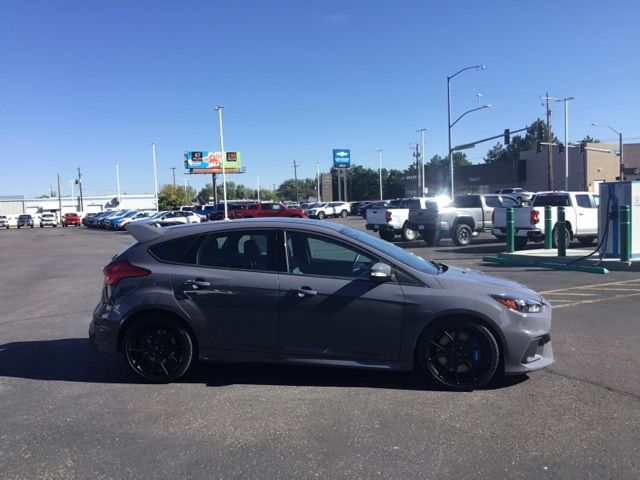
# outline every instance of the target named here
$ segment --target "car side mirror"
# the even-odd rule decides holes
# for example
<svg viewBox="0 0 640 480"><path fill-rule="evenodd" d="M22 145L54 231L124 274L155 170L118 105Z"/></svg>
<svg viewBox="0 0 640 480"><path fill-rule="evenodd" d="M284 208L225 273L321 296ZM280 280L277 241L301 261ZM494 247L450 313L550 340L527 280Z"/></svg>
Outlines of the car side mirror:
<svg viewBox="0 0 640 480"><path fill-rule="evenodd" d="M370 273L370 280L377 282L385 282L391 279L393 273L393 269L390 265L380 262L374 264L371 268Z"/></svg>

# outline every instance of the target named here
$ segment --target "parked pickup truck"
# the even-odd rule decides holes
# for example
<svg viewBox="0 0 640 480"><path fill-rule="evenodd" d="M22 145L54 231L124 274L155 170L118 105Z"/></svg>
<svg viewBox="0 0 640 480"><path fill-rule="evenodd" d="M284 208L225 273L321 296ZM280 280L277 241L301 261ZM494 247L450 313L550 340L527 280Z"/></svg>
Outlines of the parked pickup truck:
<svg viewBox="0 0 640 480"><path fill-rule="evenodd" d="M410 211L424 209L429 202L435 201L433 198L422 197L420 198L409 198L390 201L392 208L371 208L366 211L366 229L378 232L381 238L388 241L392 241L398 233L406 241L414 241L418 236L418 232L415 226L411 226L408 221Z"/></svg>
<svg viewBox="0 0 640 480"><path fill-rule="evenodd" d="M278 217L289 217L308 218L307 212L300 208L288 207L280 203L264 202L266 203L256 203L244 205L240 208L228 210L228 216L230 219L245 218Z"/></svg>
<svg viewBox="0 0 640 480"><path fill-rule="evenodd" d="M572 239L577 239L583 247L592 244L598 234L598 217L599 195L589 192L559 192L541 192L536 194L531 207L514 208L515 238L515 248L522 249L528 241L537 242L543 242L545 237L544 206L551 206L553 231L552 236L553 245L557 248L557 206L565 206L565 240L567 247ZM506 208L495 208L494 213L492 233L497 237L503 240L506 236Z"/></svg>
<svg viewBox="0 0 640 480"><path fill-rule="evenodd" d="M432 202L427 205L421 210L412 211L409 215L409 224L418 230L421 236L428 245L436 245L441 238L449 236L456 245L461 246L469 245L472 239L481 232L490 230L492 226L492 213L495 207L515 207L521 205L516 199L510 196L493 194L468 194L456 196L451 204L439 207Z"/></svg>

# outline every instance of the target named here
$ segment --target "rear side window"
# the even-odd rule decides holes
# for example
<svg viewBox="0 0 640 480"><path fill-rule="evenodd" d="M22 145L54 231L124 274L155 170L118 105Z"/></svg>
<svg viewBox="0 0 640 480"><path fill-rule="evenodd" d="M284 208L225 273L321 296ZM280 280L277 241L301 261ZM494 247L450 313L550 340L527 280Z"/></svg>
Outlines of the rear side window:
<svg viewBox="0 0 640 480"><path fill-rule="evenodd" d="M416 199L408 199L410 200L406 200L402 201L400 206L401 208L416 209L420 209L421 205L420 206L420 201Z"/></svg>
<svg viewBox="0 0 640 480"><path fill-rule="evenodd" d="M204 267L211 267L246 270L269 271L278 271L278 254L276 250L275 231L244 231L242 232L227 232L219 234L211 234L207 236L199 247L197 252L196 265Z"/></svg>
<svg viewBox="0 0 640 480"><path fill-rule="evenodd" d="M195 260L189 261L185 257L191 246L198 237L192 235L171 240L154 245L149 248L149 252L157 259L164 262L173 263L195 263Z"/></svg>
<svg viewBox="0 0 640 480"><path fill-rule="evenodd" d="M502 206L505 207L516 207L520 205L518 201L512 198L508 197L502 197Z"/></svg>
<svg viewBox="0 0 640 480"><path fill-rule="evenodd" d="M472 208L481 207L481 202L479 197L475 195L462 195L455 198L454 203L455 208Z"/></svg>
<svg viewBox="0 0 640 480"><path fill-rule="evenodd" d="M499 197L486 197L485 200L487 206L490 207L495 208L500 206L500 202L498 198Z"/></svg>

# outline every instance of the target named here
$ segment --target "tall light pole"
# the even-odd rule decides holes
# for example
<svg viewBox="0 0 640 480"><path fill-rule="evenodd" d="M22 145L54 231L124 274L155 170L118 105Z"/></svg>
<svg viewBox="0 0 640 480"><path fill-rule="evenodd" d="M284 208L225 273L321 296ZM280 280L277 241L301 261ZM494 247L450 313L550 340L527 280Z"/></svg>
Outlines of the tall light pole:
<svg viewBox="0 0 640 480"><path fill-rule="evenodd" d="M426 184L425 177L425 147L424 132L429 130L425 128L421 128L416 131L420 133L421 139L421 166L420 170L422 181L421 185L422 191L420 197L424 196L425 188Z"/></svg>
<svg viewBox="0 0 640 480"><path fill-rule="evenodd" d="M70 188L71 188L70 192L70 196L72 199L75 195L74 188L74 180L72 179L67 181L71 182L70 183Z"/></svg>
<svg viewBox="0 0 640 480"><path fill-rule="evenodd" d="M257 201L260 202L260 175L258 174L256 175L257 183Z"/></svg>
<svg viewBox="0 0 640 480"><path fill-rule="evenodd" d="M453 125L451 122L451 96L450 87L451 81L454 77L467 70L472 69L480 70L480 69L484 70L487 68L483 65L477 65L466 67L447 77L447 92L448 114L448 152L450 168L450 184L451 196L453 199L454 193L454 171L451 140L451 129ZM478 110L487 106L474 109ZM461 116L458 120L463 117Z"/></svg>
<svg viewBox="0 0 640 480"><path fill-rule="evenodd" d="M568 153L569 149L568 140L568 101L576 98L574 97L566 97L561 99L556 100L556 102L564 102L565 125L565 143L564 141L565 149L565 178L564 187L565 191L569 191L569 164Z"/></svg>
<svg viewBox="0 0 640 480"><path fill-rule="evenodd" d="M159 211L158 194L157 170L156 157L156 152L155 143L151 143L152 148L153 166L154 179L155 201L156 209L157 207Z"/></svg>
<svg viewBox="0 0 640 480"><path fill-rule="evenodd" d="M619 162L620 166L619 167L620 171L619 176L620 182L624 182L624 170L623 147L623 142L622 133L617 131L612 126L602 124L592 123L591 126L599 126L608 128L618 135L619 139L619 158L620 156Z"/></svg>
<svg viewBox="0 0 640 480"><path fill-rule="evenodd" d="M317 163L316 161L317 167L316 175L317 179L317 192L316 199L319 204L321 202L320 185L320 173L319 160Z"/></svg>
<svg viewBox="0 0 640 480"><path fill-rule="evenodd" d="M377 151L379 159L379 191L380 201L384 200L383 199L382 178L382 172L381 174L382 166L382 154L383 150L382 149L378 149Z"/></svg>
<svg viewBox="0 0 640 480"><path fill-rule="evenodd" d="M214 108L218 112L219 122L219 127L221 155L222 157L221 161L222 165L223 181L223 189L224 211L224 219L228 220L227 192L226 185L226 173L225 166L226 156L224 148L223 132L222 115L222 111L225 106L219 105Z"/></svg>
<svg viewBox="0 0 640 480"><path fill-rule="evenodd" d="M119 167L119 163L117 162L115 163L116 171L117 189L117 196L120 197L120 184Z"/></svg>

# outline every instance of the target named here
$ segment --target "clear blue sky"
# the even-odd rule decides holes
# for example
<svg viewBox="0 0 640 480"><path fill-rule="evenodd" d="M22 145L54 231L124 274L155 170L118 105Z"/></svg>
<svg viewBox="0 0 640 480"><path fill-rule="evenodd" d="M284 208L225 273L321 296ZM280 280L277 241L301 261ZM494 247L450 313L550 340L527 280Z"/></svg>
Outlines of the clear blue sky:
<svg viewBox="0 0 640 480"><path fill-rule="evenodd" d="M377 168L377 149L382 147L385 167L405 168L410 160L409 144L417 139L416 129L426 127L427 156L446 153L446 75L472 64L485 63L486 71L468 71L453 80L453 117L477 105L476 91L494 108L471 114L454 127L454 145L499 133L505 128L517 129L545 114L539 98L547 89L552 96L577 96L570 106L570 141L589 135L606 140L615 138L610 131L589 126L593 122L608 123L638 142L640 101L637 27L640 23L640 5L635 1L490 1L242 1L109 1L105 0L57 1L1 0L0 11L0 195L46 193L60 172L65 195L78 166L82 167L85 190L90 194L115 192L115 162L119 160L123 193L153 192L151 141L157 144L159 183L171 182L171 166L179 167L177 181L183 181L182 158L185 149L220 149L215 104L224 104L225 149L241 151L248 173L232 179L253 187L258 173L265 187L293 176L292 161L300 162L299 177L314 176L317 161L325 172L331 165L331 148L352 148L352 162ZM562 104L556 104L553 129L560 135L563 128ZM467 151L471 160L478 163L491 144ZM205 177L191 178L196 189L204 185Z"/></svg>

